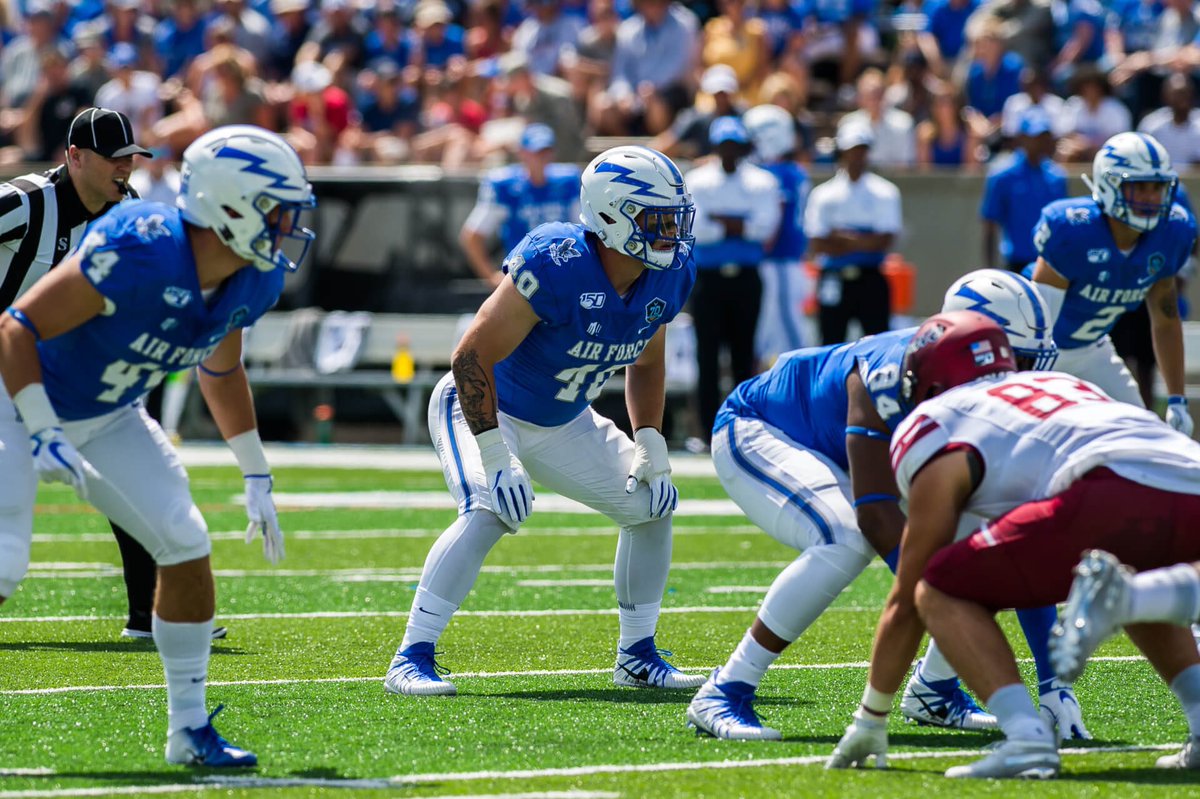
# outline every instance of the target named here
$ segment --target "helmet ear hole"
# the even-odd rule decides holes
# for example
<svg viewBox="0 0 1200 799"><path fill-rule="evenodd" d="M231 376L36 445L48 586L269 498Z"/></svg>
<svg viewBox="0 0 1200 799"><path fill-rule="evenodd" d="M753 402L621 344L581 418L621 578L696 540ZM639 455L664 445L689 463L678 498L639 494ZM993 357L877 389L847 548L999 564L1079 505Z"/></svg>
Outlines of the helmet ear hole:
<svg viewBox="0 0 1200 799"><path fill-rule="evenodd" d="M599 212L599 216L606 225L612 225L616 224L616 220L608 214L603 212Z"/></svg>

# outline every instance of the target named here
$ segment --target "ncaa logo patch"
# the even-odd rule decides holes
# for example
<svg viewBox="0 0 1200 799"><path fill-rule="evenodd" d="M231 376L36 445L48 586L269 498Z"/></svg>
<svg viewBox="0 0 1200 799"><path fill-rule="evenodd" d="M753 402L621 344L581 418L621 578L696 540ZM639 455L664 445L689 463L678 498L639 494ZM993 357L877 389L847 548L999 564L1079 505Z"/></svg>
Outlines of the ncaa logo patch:
<svg viewBox="0 0 1200 799"><path fill-rule="evenodd" d="M584 293L580 295L579 301L582 308L587 309L599 309L604 306L606 297L605 293L601 292L595 292L593 293Z"/></svg>
<svg viewBox="0 0 1200 799"><path fill-rule="evenodd" d="M189 304L192 298L192 294L190 290L179 287L171 286L165 289L162 296L164 301L172 307L178 308L182 308Z"/></svg>
<svg viewBox="0 0 1200 799"><path fill-rule="evenodd" d="M656 322L662 318L666 309L666 302L662 299L656 297L645 306L645 321L649 324Z"/></svg>
<svg viewBox="0 0 1200 799"><path fill-rule="evenodd" d="M1105 263L1109 261L1111 254L1109 249L1105 248L1095 248L1087 250L1087 259L1089 263L1096 264Z"/></svg>

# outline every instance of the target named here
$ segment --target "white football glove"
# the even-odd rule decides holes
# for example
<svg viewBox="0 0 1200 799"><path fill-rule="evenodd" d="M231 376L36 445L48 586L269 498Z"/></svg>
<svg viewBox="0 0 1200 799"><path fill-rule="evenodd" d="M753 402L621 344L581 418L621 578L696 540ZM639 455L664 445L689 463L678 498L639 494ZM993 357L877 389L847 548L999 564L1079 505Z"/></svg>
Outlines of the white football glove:
<svg viewBox="0 0 1200 799"><path fill-rule="evenodd" d="M488 487L491 496L492 510L514 533L531 514L534 495L531 481L517 457L513 455L504 441L498 427L476 435Z"/></svg>
<svg viewBox="0 0 1200 799"><path fill-rule="evenodd" d="M1169 396L1165 416L1166 423L1175 430L1191 438L1194 428L1194 423L1188 410L1187 397L1179 395Z"/></svg>
<svg viewBox="0 0 1200 799"><path fill-rule="evenodd" d="M249 520L245 541L249 544L262 535L264 556L271 564L277 564L285 556L283 535L278 520L276 508L272 496L273 479L268 475L248 475L244 477L247 513Z"/></svg>
<svg viewBox="0 0 1200 799"><path fill-rule="evenodd" d="M1059 744L1068 739L1089 740L1093 737L1084 724L1079 703L1070 684L1054 679L1039 686L1040 694L1040 706L1039 713L1044 722L1054 730Z"/></svg>
<svg viewBox="0 0 1200 799"><path fill-rule="evenodd" d="M869 757L874 756L876 768L887 768L887 719L870 713L860 706L854 715L854 722L847 727L845 732L826 764L825 769L844 769L852 767L864 768Z"/></svg>
<svg viewBox="0 0 1200 799"><path fill-rule="evenodd" d="M671 469L665 440L659 431L650 427L643 427L634 432L635 451L630 473L626 485L626 493L633 494L639 482L645 483L650 488L650 514L652 518L661 518L676 510L678 503L678 492L670 480Z"/></svg>
<svg viewBox="0 0 1200 799"><path fill-rule="evenodd" d="M42 481L50 483L58 482L72 486L81 500L87 501L88 496L86 478L99 476L94 469L66 438L62 429L58 427L49 427L39 431L31 436L31 446L35 470Z"/></svg>

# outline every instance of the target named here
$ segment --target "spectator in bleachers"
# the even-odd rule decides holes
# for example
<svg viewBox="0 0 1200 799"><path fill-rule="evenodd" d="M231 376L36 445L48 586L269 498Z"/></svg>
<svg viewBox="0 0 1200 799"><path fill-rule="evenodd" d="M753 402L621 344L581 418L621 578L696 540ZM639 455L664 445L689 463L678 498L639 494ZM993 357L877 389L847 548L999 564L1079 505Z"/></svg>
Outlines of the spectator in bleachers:
<svg viewBox="0 0 1200 799"><path fill-rule="evenodd" d="M134 46L126 42L120 42L111 49L108 60L112 70L113 78L97 91L94 98L95 105L118 111L128 117L133 128L134 139L138 141L146 140L151 128L161 117L161 104L158 93L161 80L157 74L136 68L138 61L138 54Z"/></svg>
<svg viewBox="0 0 1200 799"><path fill-rule="evenodd" d="M1159 18L1164 11L1163 0L1109 0L1105 27L1105 42L1108 66L1119 67L1129 55L1142 51L1153 51L1158 33Z"/></svg>
<svg viewBox="0 0 1200 799"><path fill-rule="evenodd" d="M85 94L94 97L101 87L112 79L108 63L108 57L101 28L103 23L92 22L77 25L72 37L77 55L71 62L70 71L72 83L80 87ZM150 57L144 64L149 67L156 68L158 58L151 52Z"/></svg>
<svg viewBox="0 0 1200 799"><path fill-rule="evenodd" d="M756 0L749 11L764 22L770 61L776 68L794 76L798 80L807 82L808 70L804 49L806 42L803 30L805 19L805 0Z"/></svg>
<svg viewBox="0 0 1200 799"><path fill-rule="evenodd" d="M1062 121L1065 134L1058 144L1059 155L1062 160L1072 162L1090 162L1101 145L1112 136L1132 129L1132 118L1128 108L1112 96L1108 77L1098 69L1090 68L1076 71L1075 92L1064 104Z"/></svg>
<svg viewBox="0 0 1200 799"><path fill-rule="evenodd" d="M466 83L467 79L465 62L461 59L453 59L447 69L429 68L424 70L422 77L423 108L421 118L422 131L413 139L413 152L418 161L436 163L447 169L460 168L473 160L479 135L488 116L485 107L468 93Z"/></svg>
<svg viewBox="0 0 1200 799"><path fill-rule="evenodd" d="M108 13L104 19L105 41L110 52L118 43L127 43L135 48L139 66L143 68L151 68L156 57L154 41L155 19L142 11L142 0L108 0ZM101 20L97 20L88 24L95 24Z"/></svg>
<svg viewBox="0 0 1200 799"><path fill-rule="evenodd" d="M1050 76L1058 85L1067 86L1072 76L1079 68L1096 65L1105 55L1104 10L1098 0L1050 0L1055 23L1054 48L1055 54L1049 65Z"/></svg>
<svg viewBox="0 0 1200 799"><path fill-rule="evenodd" d="M967 22L968 41L974 39L980 26L990 27L1001 39L1005 50L1019 56L1023 63L1045 68L1053 57L1054 20L1049 0L994 0L983 4Z"/></svg>
<svg viewBox="0 0 1200 799"><path fill-rule="evenodd" d="M468 59L474 60L495 58L507 52L511 45L511 32L505 24L505 0L479 0L470 4L469 17L469 25L465 37L465 48Z"/></svg>
<svg viewBox="0 0 1200 799"><path fill-rule="evenodd" d="M918 124L916 131L917 147L917 163L925 167L958 168L979 164L978 152L981 140L966 120L961 95L951 84L942 83L934 91L930 118Z"/></svg>
<svg viewBox="0 0 1200 799"><path fill-rule="evenodd" d="M324 63L326 57L335 52L341 53L341 63L353 70L361 69L365 63L365 43L368 26L363 18L355 13L350 0L320 0L321 18L311 29L307 41L296 56L297 64L308 61Z"/></svg>
<svg viewBox="0 0 1200 799"><path fill-rule="evenodd" d="M586 22L579 16L563 14L561 0L523 0L528 16L514 31L511 44L512 50L524 53L532 70L538 74L557 75L561 72L559 62L561 56L575 48Z"/></svg>
<svg viewBox="0 0 1200 799"><path fill-rule="evenodd" d="M215 15L218 19L223 17L233 23L234 30L233 43L252 54L258 63L263 63L270 57L271 49L270 39L271 35L271 23L266 17L253 9L246 6L244 0L215 0ZM128 3L141 0L123 0Z"/></svg>
<svg viewBox="0 0 1200 799"><path fill-rule="evenodd" d="M0 51L0 107L15 109L24 106L37 85L41 74L42 53L46 48L59 45L61 39L60 28L52 4L47 0L28 0L23 34L17 36Z"/></svg>
<svg viewBox="0 0 1200 799"><path fill-rule="evenodd" d="M382 58L361 73L359 79L362 89L358 103L358 115L343 136L342 145L355 156L355 160L388 164L400 163L408 157L411 140L418 130L420 107L419 97L414 89L403 84L400 71L392 59Z"/></svg>
<svg viewBox="0 0 1200 799"><path fill-rule="evenodd" d="M1050 120L1053 133L1057 136L1063 134L1063 99L1051 91L1049 77L1044 70L1028 65L1021 73L1021 81L1022 91L1009 97L1005 102L1002 110L1001 133L1004 138L1011 139L1018 135L1018 128L1027 110L1034 107L1042 109Z"/></svg>
<svg viewBox="0 0 1200 799"><path fill-rule="evenodd" d="M390 61L399 71L413 62L414 52L417 46L416 37L405 26L396 7L389 6L376 11L374 25L365 38L364 45L367 63L377 65L384 60Z"/></svg>
<svg viewBox="0 0 1200 799"><path fill-rule="evenodd" d="M863 64L876 60L879 54L879 35L872 18L877 6L877 0L809 0L806 6L806 21L804 31L806 39L805 54L811 65L814 76L831 83L842 90L844 97L850 97L850 89Z"/></svg>
<svg viewBox="0 0 1200 799"><path fill-rule="evenodd" d="M138 167L134 169L129 178L129 183L141 199L165 204L173 206L180 192L181 180L180 172L170 158L170 151L161 147L150 147L151 158L137 161Z"/></svg>
<svg viewBox="0 0 1200 799"><path fill-rule="evenodd" d="M1113 67L1110 77L1112 86L1120 90L1134 112L1143 115L1161 94L1161 84L1173 71L1192 70L1198 65L1189 62L1189 51L1194 50L1191 46L1200 36L1200 8L1190 0L1162 0L1163 10L1156 18L1148 49L1128 53Z"/></svg>
<svg viewBox="0 0 1200 799"><path fill-rule="evenodd" d="M71 121L79 111L91 105L92 98L86 95L80 87L72 84L69 71L69 57L63 45L51 45L40 51L40 74L36 86L22 107L22 119L16 139L24 151L27 159L36 162L62 162L65 158L65 144Z"/></svg>
<svg viewBox="0 0 1200 799"><path fill-rule="evenodd" d="M1067 197L1066 172L1051 160L1055 151L1055 139L1051 118L1043 109L1033 106L1025 110L1014 136L1018 147L1011 157L1000 160L992 167L986 180L980 214L983 224L984 265L990 268L997 266L997 253L1002 265L1012 271L1019 271L1036 259L1038 254L1033 242L1033 231L1045 204Z"/></svg>
<svg viewBox="0 0 1200 799"><path fill-rule="evenodd" d="M1151 135L1160 142L1169 153L1173 168L1180 170L1200 163L1200 109L1195 108L1192 83L1186 74L1174 73L1163 84L1163 106L1147 115L1138 126L1138 131Z"/></svg>
<svg viewBox="0 0 1200 799"><path fill-rule="evenodd" d="M310 34L311 28L308 18L308 0L270 0L270 11L274 19L271 32L269 53L265 62L261 63L263 77L272 81L286 81L296 64L297 55Z"/></svg>
<svg viewBox="0 0 1200 799"><path fill-rule="evenodd" d="M588 24L581 32L574 50L564 54L563 65L566 77L572 85L573 94L581 108L585 108L589 99L601 93L608 84L616 45L617 30L621 20L615 8L614 0L588 0Z"/></svg>
<svg viewBox="0 0 1200 799"><path fill-rule="evenodd" d="M506 113L521 117L527 123L541 123L550 127L554 134L554 159L563 162L586 161L582 112L574 100L570 84L563 79L550 75L534 73L530 68L525 54L514 50L500 59L501 72L498 87L507 98Z"/></svg>
<svg viewBox="0 0 1200 799"><path fill-rule="evenodd" d="M197 0L165 0L169 15L160 21L155 27L155 48L163 67L162 78L181 76L192 59L205 52L207 23L197 6Z"/></svg>
<svg viewBox="0 0 1200 799"><path fill-rule="evenodd" d="M1007 99L1021 91L1021 74L1025 64L1020 55L1007 49L1003 35L1003 24L993 19L983 21L974 31L973 45L974 56L968 67L964 88L968 105L985 119L992 130L999 130L1003 106Z"/></svg>
<svg viewBox="0 0 1200 799"><path fill-rule="evenodd" d="M447 69L452 61L462 61L465 57L465 32L462 27L453 22L453 14L447 5L441 0L421 0L416 9L414 16L414 27L419 38L419 60L422 66Z"/></svg>
<svg viewBox="0 0 1200 799"><path fill-rule="evenodd" d="M265 98L262 82L256 76L256 66L252 55L227 42L195 59L189 68L188 86L181 86L177 80L166 81L161 92L178 107L177 111L159 121L153 128L153 139L166 144L178 156L196 138L211 128L228 124L255 124L269 128L274 127L274 120Z"/></svg>
<svg viewBox="0 0 1200 799"><path fill-rule="evenodd" d="M499 284L503 276L490 253L491 238L498 235L503 254L508 254L533 228L545 223L577 218L579 214L580 174L579 167L569 164L553 163L555 140L553 131L546 125L534 124L526 127L520 139L519 163L490 171L482 179L476 204L460 231L460 242L471 268L481 280L493 287Z"/></svg>
<svg viewBox="0 0 1200 799"><path fill-rule="evenodd" d="M295 93L289 109L289 127L287 138L305 163L331 163L336 152L339 137L349 126L353 105L350 97L342 88L334 83L331 70L319 62L301 62L293 71L291 82Z"/></svg>
<svg viewBox="0 0 1200 799"><path fill-rule="evenodd" d="M909 114L917 124L929 118L932 108L933 94L939 84L937 77L932 74L925 56L920 49L912 48L904 51L900 59L900 79L893 82L886 88L883 101L885 106L897 108Z"/></svg>
<svg viewBox="0 0 1200 799"><path fill-rule="evenodd" d="M737 102L739 84L734 69L722 63L707 68L701 78L699 91L693 104L679 112L668 130L655 137L651 143L652 147L675 159L691 160L708 155L713 151L710 134L710 129L714 120L723 117L734 116L739 117L744 110L744 105Z"/></svg>
<svg viewBox="0 0 1200 799"><path fill-rule="evenodd" d="M701 57L704 66L728 65L735 74L741 93L739 99L743 100L756 98L760 87L771 67L770 52L765 22L759 18L746 16L745 0L718 0L719 15L708 20L703 27Z"/></svg>
<svg viewBox="0 0 1200 799"><path fill-rule="evenodd" d="M789 72L781 70L768 75L760 90L760 102L776 105L789 112L796 121L796 130L797 138L795 156L798 161L810 164L815 136L816 121L814 115L807 107L807 99L804 92L806 84L802 84Z"/></svg>
<svg viewBox="0 0 1200 799"><path fill-rule="evenodd" d="M609 86L604 92L591 99L588 111L592 128L601 135L657 135L669 126L676 113L690 103L692 73L697 55L697 21L695 15L679 3L668 0L634 0L636 13L619 24Z"/></svg>
<svg viewBox="0 0 1200 799"><path fill-rule="evenodd" d="M716 414L723 398L720 376L720 352L723 346L728 350L733 386L753 376L756 370L754 340L763 292L758 271L767 243L777 234L783 202L776 176L746 160L752 149L748 132L739 117L727 116L713 120L710 130L711 144L717 156L687 173L684 178L696 208L693 230L696 240L693 251L697 270L696 281L690 299L696 334L698 369L697 389L701 437L708 443Z"/></svg>
<svg viewBox="0 0 1200 799"><path fill-rule="evenodd" d="M968 18L976 11L980 4L980 0L928 0L921 7L926 20L924 29L917 38L920 49L934 74L945 79L949 78L951 70L966 42L966 26Z"/></svg>
<svg viewBox="0 0 1200 799"><path fill-rule="evenodd" d="M874 164L884 166L912 166L916 161L914 121L909 114L897 108L886 107L883 102L885 83L883 73L875 68L868 68L856 81L857 110L844 116L840 124L847 127L864 126L872 132L871 159Z"/></svg>

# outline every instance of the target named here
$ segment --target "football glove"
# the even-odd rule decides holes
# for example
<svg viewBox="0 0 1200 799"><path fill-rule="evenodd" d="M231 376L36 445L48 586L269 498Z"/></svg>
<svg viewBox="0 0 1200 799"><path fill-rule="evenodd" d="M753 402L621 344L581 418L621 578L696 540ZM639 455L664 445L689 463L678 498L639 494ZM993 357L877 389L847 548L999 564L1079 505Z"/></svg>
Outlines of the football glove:
<svg viewBox="0 0 1200 799"><path fill-rule="evenodd" d="M854 721L846 729L845 733L826 764L825 769L843 769L853 767L863 768L872 755L875 759L875 767L880 768L887 768L886 756L888 744L887 733L887 719L870 713L860 706L854 715Z"/></svg>
<svg viewBox="0 0 1200 799"><path fill-rule="evenodd" d="M1165 422L1175 430L1191 438L1193 431L1194 423L1188 409L1186 396L1174 395L1169 397L1165 415Z"/></svg>
<svg viewBox="0 0 1200 799"><path fill-rule="evenodd" d="M1039 714L1045 723L1055 731L1057 741L1061 743L1066 739L1089 740L1093 737L1084 724L1079 703L1071 685L1056 679L1039 684L1040 696Z"/></svg>
<svg viewBox="0 0 1200 799"><path fill-rule="evenodd" d="M511 532L516 532L531 513L534 494L531 481L517 457L513 455L504 440L498 427L476 435L492 505L493 512L509 527Z"/></svg>
<svg viewBox="0 0 1200 799"><path fill-rule="evenodd" d="M249 544L262 535L264 556L271 564L277 564L285 556L283 535L279 525L276 508L272 497L273 479L268 473L263 475L248 475L244 477L247 513L249 520L245 541Z"/></svg>
<svg viewBox="0 0 1200 799"><path fill-rule="evenodd" d="M676 510L678 503L678 492L670 480L671 469L665 440L659 431L650 427L643 427L634 432L635 450L630 472L626 485L626 493L633 494L639 482L646 484L650 490L650 514L652 518L661 518Z"/></svg>
<svg viewBox="0 0 1200 799"><path fill-rule="evenodd" d="M31 437L32 455L36 472L41 480L50 483L58 482L70 485L81 499L86 501L88 496L86 479L90 476L99 477L94 469L66 438L62 429L58 427L49 427L34 433Z"/></svg>

